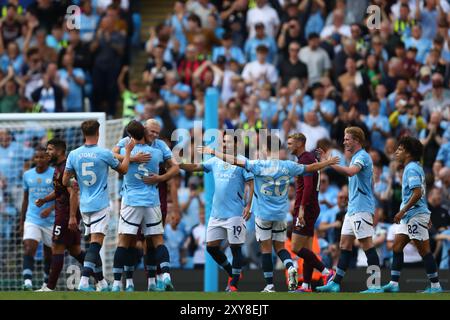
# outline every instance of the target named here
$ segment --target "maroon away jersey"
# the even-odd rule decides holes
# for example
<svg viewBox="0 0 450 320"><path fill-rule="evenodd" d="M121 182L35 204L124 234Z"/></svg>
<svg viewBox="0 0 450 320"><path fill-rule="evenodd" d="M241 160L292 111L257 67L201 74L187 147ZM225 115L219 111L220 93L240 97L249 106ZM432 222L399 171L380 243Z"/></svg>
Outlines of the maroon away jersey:
<svg viewBox="0 0 450 320"><path fill-rule="evenodd" d="M313 209L319 209L318 192L319 181L320 177L318 172L309 172L297 177L296 185L296 189L295 212L298 212L300 205ZM304 152L299 156L298 161L299 164L308 165L316 162L316 160L313 152ZM305 186L305 179L309 180L307 184ZM305 212L306 215L309 212Z"/></svg>
<svg viewBox="0 0 450 320"><path fill-rule="evenodd" d="M55 205L55 224L67 224L69 220L70 216L70 194L67 189L67 188L63 186L62 181L66 163L66 159L60 163L56 165L53 178L53 183L56 196ZM78 223L81 219L81 215L78 208L77 219Z"/></svg>

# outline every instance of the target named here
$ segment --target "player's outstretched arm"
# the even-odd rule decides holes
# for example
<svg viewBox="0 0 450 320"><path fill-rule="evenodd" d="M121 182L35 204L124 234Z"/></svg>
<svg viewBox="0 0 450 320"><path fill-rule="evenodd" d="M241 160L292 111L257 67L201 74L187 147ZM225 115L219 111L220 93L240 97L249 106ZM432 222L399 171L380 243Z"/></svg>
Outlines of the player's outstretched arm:
<svg viewBox="0 0 450 320"><path fill-rule="evenodd" d="M130 162L131 152L133 149L136 143L134 139L130 139L129 143L125 146L125 148L126 152L122 162L119 165L116 169L115 169L118 173L123 175L127 173Z"/></svg>
<svg viewBox="0 0 450 320"><path fill-rule="evenodd" d="M339 157L332 157L332 158L319 162L307 165L305 165L305 172L312 172L321 170L326 167L331 166L338 163L339 161Z"/></svg>
<svg viewBox="0 0 450 320"><path fill-rule="evenodd" d="M170 179L178 174L179 174L179 170L180 168L173 158L170 158L164 162L166 169L166 173L162 175L154 174L144 177L143 180L145 184L156 184L170 180Z"/></svg>
<svg viewBox="0 0 450 320"><path fill-rule="evenodd" d="M333 165L330 167L339 173L344 175L348 177L351 177L357 174L361 169L361 167L360 166L352 165L348 167L337 165Z"/></svg>
<svg viewBox="0 0 450 320"><path fill-rule="evenodd" d="M243 216L244 220L247 221L250 219L251 213L251 208L254 191L254 180L250 180L245 183L247 184L249 189L247 205L246 206L244 209Z"/></svg>
<svg viewBox="0 0 450 320"><path fill-rule="evenodd" d="M183 163L179 165L180 169L182 169L189 172L195 172L202 171L204 170L202 165L200 164L189 164Z"/></svg>
<svg viewBox="0 0 450 320"><path fill-rule="evenodd" d="M241 159L238 159L235 155L225 154L221 152L205 146L199 146L201 147L197 147L197 151L203 154L209 154L214 156L233 165L236 165L245 168L245 160Z"/></svg>
<svg viewBox="0 0 450 320"><path fill-rule="evenodd" d="M130 162L145 163L149 162L151 159L151 154L147 153L139 152L132 156L130 156ZM120 154L120 149L122 149L118 146L115 146L112 150L113 154L115 158L122 162L125 156Z"/></svg>
<svg viewBox="0 0 450 320"><path fill-rule="evenodd" d="M415 205L420 199L422 196L422 191L420 187L412 189L413 193L413 194L405 205L394 217L394 222L398 224L403 217L409 209Z"/></svg>

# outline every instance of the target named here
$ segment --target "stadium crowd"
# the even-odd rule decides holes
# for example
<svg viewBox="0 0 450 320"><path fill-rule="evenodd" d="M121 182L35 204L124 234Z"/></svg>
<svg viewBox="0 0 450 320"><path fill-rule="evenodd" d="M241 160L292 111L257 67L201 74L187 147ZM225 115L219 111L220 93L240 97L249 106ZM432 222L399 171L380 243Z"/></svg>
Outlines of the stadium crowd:
<svg viewBox="0 0 450 320"><path fill-rule="evenodd" d="M240 129L257 132L262 128L277 129L284 146L289 135L301 131L307 138L306 150L329 149L345 158L342 145L345 127L350 126L362 127L368 140L367 148L374 163L374 188L377 205L375 217L375 243L383 266L389 266L395 225L393 219L401 203L401 171L394 158L396 143L402 135L418 137L425 147L423 163L427 178L427 197L432 223L430 231L433 251L441 269L449 269L450 234L450 0L333 0L295 0L175 1L172 14L149 32L150 36L142 47L149 55L141 81L126 81L129 71L130 49L133 44L133 1L81 1L81 30L66 30L66 24L61 20L70 1L24 1L10 0L3 6L0 39L0 112L52 112L105 111L111 116L142 120L155 118L162 124L161 136L169 142L172 132L178 128L191 130L204 115L206 90L213 86L220 91L219 124L222 129ZM170 214L166 226L166 241L170 252L172 268L200 267L204 262L204 200L202 175L183 174L177 178L179 209L180 215ZM316 247L327 267L334 267L338 262L340 230L348 201L347 180L329 169L320 176L320 215L316 225ZM8 181L20 181L21 169L11 170L10 164L31 159L30 137L14 137L0 128L0 188L1 236L4 242L14 232L17 210L7 198L12 196L5 191ZM259 267L258 247L254 235L254 219L247 224L248 238L244 251L249 269ZM380 25L368 29L367 7L373 4L380 8ZM414 246L410 244L405 250L405 264L420 263L421 258ZM363 266L366 262L363 252L356 247L352 266ZM293 180L289 195L293 206L295 189ZM293 158L283 151L283 158Z"/></svg>

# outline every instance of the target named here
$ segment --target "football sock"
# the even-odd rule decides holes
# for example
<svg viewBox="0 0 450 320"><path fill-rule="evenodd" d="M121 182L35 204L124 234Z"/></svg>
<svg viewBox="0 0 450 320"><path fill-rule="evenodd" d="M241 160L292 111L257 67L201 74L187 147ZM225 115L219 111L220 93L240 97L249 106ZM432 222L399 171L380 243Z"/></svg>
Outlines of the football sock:
<svg viewBox="0 0 450 320"><path fill-rule="evenodd" d="M262 267L266 284L267 285L273 284L273 268L272 253L263 253L262 256Z"/></svg>
<svg viewBox="0 0 450 320"><path fill-rule="evenodd" d="M50 273L51 261L52 260L50 256L48 259L45 259L44 257L44 283L48 283L49 273Z"/></svg>
<svg viewBox="0 0 450 320"><path fill-rule="evenodd" d="M242 257L242 253L241 246L231 246L231 250L233 258L232 265L232 275L233 273L232 279L230 284L234 286L237 286L241 273Z"/></svg>
<svg viewBox="0 0 450 320"><path fill-rule="evenodd" d="M393 254L393 258L391 270L391 281L396 283L398 284L403 266L404 260L404 256L403 251L399 252L394 252Z"/></svg>
<svg viewBox="0 0 450 320"><path fill-rule="evenodd" d="M99 255L94 271L94 277L98 283L99 282L103 286L106 281L107 280L104 280L102 264L101 256Z"/></svg>
<svg viewBox="0 0 450 320"><path fill-rule="evenodd" d="M306 248L303 248L298 251L297 255L304 260L304 262L311 264L311 266L321 272L322 272L326 269L326 273L328 274L329 273L328 269L325 268L325 266L318 258L315 253L310 250Z"/></svg>
<svg viewBox="0 0 450 320"><path fill-rule="evenodd" d="M83 264L82 278L80 281L80 285L83 286L87 285L89 282L89 278L94 272L97 261L99 258L99 254L101 247L102 246L98 243L94 242L92 244L91 242L87 251Z"/></svg>
<svg viewBox="0 0 450 320"><path fill-rule="evenodd" d="M338 265L336 270L336 274L333 280L334 283L340 284L343 278L344 277L350 263L352 255L352 251L346 250L341 250L341 255L338 262Z"/></svg>
<svg viewBox="0 0 450 320"><path fill-rule="evenodd" d="M232 267L224 253L220 250L219 246L207 246L207 251L212 257L219 266L220 266L228 273L229 277L233 277Z"/></svg>
<svg viewBox="0 0 450 320"><path fill-rule="evenodd" d="M373 247L369 249L365 251L365 252L367 259L368 266L379 266L379 258L375 248Z"/></svg>
<svg viewBox="0 0 450 320"><path fill-rule="evenodd" d="M117 247L117 248L114 255L113 265L114 285L118 285L121 280L124 269L126 254L127 249L123 247Z"/></svg>
<svg viewBox="0 0 450 320"><path fill-rule="evenodd" d="M149 285L152 284L156 283L157 262L156 260L155 249L153 246L147 246L146 260L146 264L147 274Z"/></svg>
<svg viewBox="0 0 450 320"><path fill-rule="evenodd" d="M433 288L437 288L440 287L436 263L432 253L430 252L427 254L422 258L424 262L427 275L430 281Z"/></svg>
<svg viewBox="0 0 450 320"><path fill-rule="evenodd" d="M126 258L124 268L125 274L126 276L127 286L134 285L133 282L133 275L135 267L134 267L136 259L136 255L135 248L128 248L126 254Z"/></svg>
<svg viewBox="0 0 450 320"><path fill-rule="evenodd" d="M80 254L76 255L78 256L73 256L77 261L79 263L82 265L83 265L86 254L86 251L81 251Z"/></svg>
<svg viewBox="0 0 450 320"><path fill-rule="evenodd" d="M24 282L27 284L31 284L32 276L34 268L34 257L27 255L25 255L23 259L23 273L22 271Z"/></svg>
<svg viewBox="0 0 450 320"><path fill-rule="evenodd" d="M52 290L54 290L56 286L59 276L64 264L64 254L56 254L52 256L52 260L51 265L49 277L47 284L47 287Z"/></svg>
<svg viewBox="0 0 450 320"><path fill-rule="evenodd" d="M168 273L170 269L170 259L168 251L166 246L164 245L160 245L155 249L156 253L156 259L161 269L161 272L164 274Z"/></svg>
<svg viewBox="0 0 450 320"><path fill-rule="evenodd" d="M282 249L277 252L277 254L278 256L283 263L286 269L288 269L291 267L293 267L293 262L291 256L287 250L286 249Z"/></svg>

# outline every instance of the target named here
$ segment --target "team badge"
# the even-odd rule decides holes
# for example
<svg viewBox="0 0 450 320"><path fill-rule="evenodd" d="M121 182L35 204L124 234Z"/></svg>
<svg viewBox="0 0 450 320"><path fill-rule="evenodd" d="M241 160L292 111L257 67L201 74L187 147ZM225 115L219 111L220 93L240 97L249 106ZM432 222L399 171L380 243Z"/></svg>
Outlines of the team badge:
<svg viewBox="0 0 450 320"><path fill-rule="evenodd" d="M42 183L42 179L41 178L37 178L37 183L40 184Z"/></svg>

